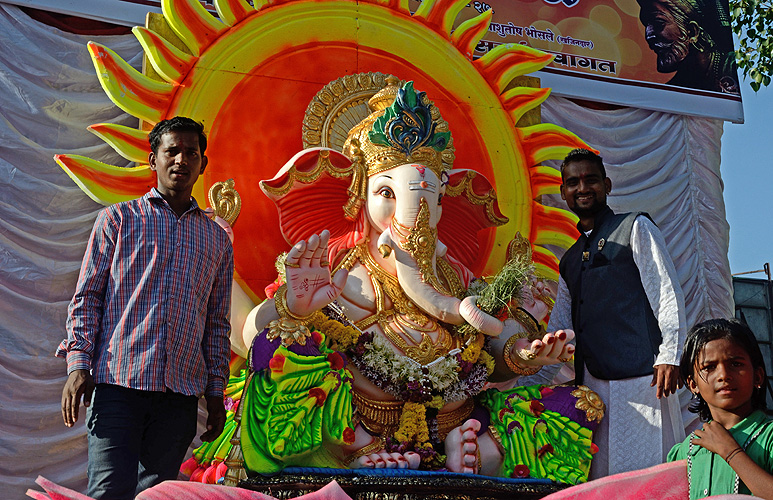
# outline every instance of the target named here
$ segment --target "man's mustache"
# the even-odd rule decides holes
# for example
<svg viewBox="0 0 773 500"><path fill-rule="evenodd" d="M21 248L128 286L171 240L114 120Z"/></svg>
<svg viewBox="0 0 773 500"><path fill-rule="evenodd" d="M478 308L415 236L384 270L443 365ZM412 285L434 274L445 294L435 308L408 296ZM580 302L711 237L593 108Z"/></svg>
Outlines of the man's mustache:
<svg viewBox="0 0 773 500"><path fill-rule="evenodd" d="M648 44L651 50L655 51L659 51L668 49L669 50L674 46L673 42L664 42L660 41L658 42L649 42Z"/></svg>

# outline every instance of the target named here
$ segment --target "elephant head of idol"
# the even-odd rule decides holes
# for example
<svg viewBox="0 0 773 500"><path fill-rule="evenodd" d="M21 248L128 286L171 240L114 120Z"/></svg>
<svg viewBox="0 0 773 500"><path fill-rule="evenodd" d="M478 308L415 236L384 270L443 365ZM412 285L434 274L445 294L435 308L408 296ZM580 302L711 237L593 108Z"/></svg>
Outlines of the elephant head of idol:
<svg viewBox="0 0 773 500"><path fill-rule="evenodd" d="M416 92L411 81L399 87L399 79L388 77L385 86L367 101L371 114L350 129L342 153L326 148L312 148L300 152L283 167L275 178L261 182L262 190L277 204L283 235L290 244L326 229L330 230L329 261L336 264L350 247L363 243L387 271L395 275L406 295L424 311L441 320L459 310L459 296L469 284L472 274L469 270L479 254L479 233L509 221L499 210L493 188L487 179L474 170L452 170L453 150L451 134L438 109L423 92ZM454 268L450 271L440 268L446 261Z"/></svg>

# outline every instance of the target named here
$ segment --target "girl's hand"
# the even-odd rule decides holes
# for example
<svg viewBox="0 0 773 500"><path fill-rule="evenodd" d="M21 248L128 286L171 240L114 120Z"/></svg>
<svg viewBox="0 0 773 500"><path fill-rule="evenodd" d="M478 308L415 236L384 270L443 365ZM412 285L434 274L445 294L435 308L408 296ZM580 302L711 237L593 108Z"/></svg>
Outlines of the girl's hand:
<svg viewBox="0 0 773 500"><path fill-rule="evenodd" d="M728 465L735 471L739 478L749 489L754 496L769 500L773 500L773 476L768 471L763 469L757 464L743 451L739 451L731 455ZM736 449L741 447L723 426L717 422L713 421L704 424L703 429L695 431L696 438L691 439L692 443L703 447L725 459Z"/></svg>
<svg viewBox="0 0 773 500"><path fill-rule="evenodd" d="M700 446L718 455L723 459L731 452L740 446L726 429L722 425L715 421L704 423L703 428L694 431L696 437L691 439L692 444Z"/></svg>

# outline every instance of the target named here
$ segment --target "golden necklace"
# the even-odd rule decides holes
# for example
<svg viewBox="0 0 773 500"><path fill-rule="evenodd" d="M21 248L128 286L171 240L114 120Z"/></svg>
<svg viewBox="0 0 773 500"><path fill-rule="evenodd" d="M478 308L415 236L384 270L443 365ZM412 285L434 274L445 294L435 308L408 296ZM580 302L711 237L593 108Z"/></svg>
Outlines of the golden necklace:
<svg viewBox="0 0 773 500"><path fill-rule="evenodd" d="M455 338L432 318L422 312L414 302L407 297L399 283L398 279L384 270L373 258L368 251L366 243L355 247L356 257L368 271L375 291L377 312L374 316L375 320L368 318L356 324L360 329L377 321L386 338L394 345L412 359L422 365L430 363L460 345L460 339ZM409 329L421 333L421 340L417 342L410 334ZM437 340L433 340L429 333L438 332ZM386 303L387 296L392 304L392 308L387 308ZM353 259L346 259L348 263L353 264ZM448 269L456 277L449 265Z"/></svg>

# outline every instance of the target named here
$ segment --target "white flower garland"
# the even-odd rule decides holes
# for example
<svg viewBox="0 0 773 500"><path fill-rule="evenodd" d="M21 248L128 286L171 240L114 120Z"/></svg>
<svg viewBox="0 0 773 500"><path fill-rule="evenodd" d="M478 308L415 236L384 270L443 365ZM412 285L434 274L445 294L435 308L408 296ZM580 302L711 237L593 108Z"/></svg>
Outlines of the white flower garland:
<svg viewBox="0 0 773 500"><path fill-rule="evenodd" d="M366 351L361 358L363 362L386 379L396 381L427 381L431 383L434 390L441 391L459 382L458 374L459 370L459 365L456 360L455 356L445 356L428 365L424 366L406 356L398 355L393 349L391 344L385 338L378 334L374 334L372 342L365 344Z"/></svg>

